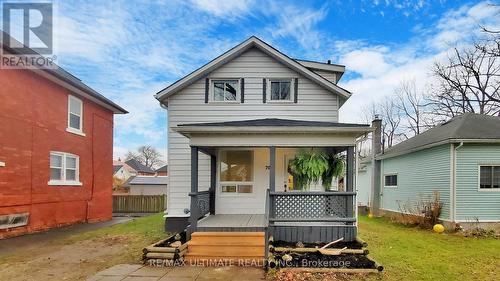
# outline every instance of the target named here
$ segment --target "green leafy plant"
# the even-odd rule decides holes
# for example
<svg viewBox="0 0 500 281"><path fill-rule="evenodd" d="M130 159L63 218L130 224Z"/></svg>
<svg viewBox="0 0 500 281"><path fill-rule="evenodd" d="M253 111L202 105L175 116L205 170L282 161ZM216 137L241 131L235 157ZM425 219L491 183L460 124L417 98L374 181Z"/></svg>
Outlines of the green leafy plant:
<svg viewBox="0 0 500 281"><path fill-rule="evenodd" d="M310 184L317 183L321 180L325 189L331 189L331 183L334 177L338 177L342 175L344 171L344 162L343 157L332 154L322 150L317 150L311 149L311 151L307 151L303 150L299 151L295 158L290 161L288 169L291 174L293 175L298 187L303 190L309 188Z"/></svg>

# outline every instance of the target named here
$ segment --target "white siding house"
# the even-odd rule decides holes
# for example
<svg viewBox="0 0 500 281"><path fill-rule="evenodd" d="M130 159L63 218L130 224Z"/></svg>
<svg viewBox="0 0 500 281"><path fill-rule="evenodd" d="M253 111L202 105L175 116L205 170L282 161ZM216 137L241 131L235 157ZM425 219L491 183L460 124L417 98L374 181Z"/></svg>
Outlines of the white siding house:
<svg viewBox="0 0 500 281"><path fill-rule="evenodd" d="M344 66L292 59L255 37L251 37L195 71L159 92L156 97L168 110L168 204L166 226L175 225L169 230L184 229L189 224L188 234L194 231L208 231L213 228L206 221L220 221L223 216L250 215L249 226L239 226L240 220L233 218L221 226L232 231L243 228L261 231L271 225L276 234L292 231L299 233L320 233L319 229L302 229L289 221L295 218L280 218L280 213L289 213L284 209L294 207L307 213L310 222L320 221L325 228L322 237L309 235L303 241L329 241L343 236L346 241L356 237L356 227L353 207L355 203L354 180L354 154L356 138L372 130L369 125L339 123L339 108L352 94L336 84L344 72ZM319 184L312 184L301 196L289 171L289 161L294 158L298 150L325 150L332 155L345 153L347 166L344 192L334 192L337 185L329 193ZM294 204L278 203L279 200L295 200ZM296 215L299 221L307 218Z"/></svg>

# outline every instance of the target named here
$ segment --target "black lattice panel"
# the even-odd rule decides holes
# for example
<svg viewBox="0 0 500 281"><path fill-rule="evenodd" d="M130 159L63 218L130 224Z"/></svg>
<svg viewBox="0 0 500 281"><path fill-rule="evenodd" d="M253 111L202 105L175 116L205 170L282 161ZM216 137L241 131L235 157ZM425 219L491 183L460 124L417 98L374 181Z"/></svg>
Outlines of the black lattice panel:
<svg viewBox="0 0 500 281"><path fill-rule="evenodd" d="M197 198L197 204L200 214L200 215L204 215L208 213L209 213L210 209L210 203L209 205L210 199L210 194L207 192L203 192L205 193L198 193Z"/></svg>
<svg viewBox="0 0 500 281"><path fill-rule="evenodd" d="M346 217L347 197L337 196L315 195L292 195L294 196L286 195L279 195L275 197L274 207L275 205L275 218L325 218L342 218Z"/></svg>

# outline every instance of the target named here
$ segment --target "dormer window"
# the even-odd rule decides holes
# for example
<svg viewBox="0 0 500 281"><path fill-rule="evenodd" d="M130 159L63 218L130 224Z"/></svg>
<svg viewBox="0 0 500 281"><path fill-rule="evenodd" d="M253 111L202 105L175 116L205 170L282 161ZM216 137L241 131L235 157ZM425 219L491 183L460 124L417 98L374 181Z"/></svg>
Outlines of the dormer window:
<svg viewBox="0 0 500 281"><path fill-rule="evenodd" d="M66 131L84 136L86 135L83 132L83 102L79 99L75 97L70 95L69 97L68 95L68 122Z"/></svg>
<svg viewBox="0 0 500 281"><path fill-rule="evenodd" d="M212 80L212 101L217 102L237 102L240 100L239 93L239 79L225 79L223 80Z"/></svg>
<svg viewBox="0 0 500 281"><path fill-rule="evenodd" d="M293 101L294 90L293 79L289 78L283 79L269 79L268 84L268 90L269 94L268 97L268 101L275 102L273 101L282 102L289 102Z"/></svg>

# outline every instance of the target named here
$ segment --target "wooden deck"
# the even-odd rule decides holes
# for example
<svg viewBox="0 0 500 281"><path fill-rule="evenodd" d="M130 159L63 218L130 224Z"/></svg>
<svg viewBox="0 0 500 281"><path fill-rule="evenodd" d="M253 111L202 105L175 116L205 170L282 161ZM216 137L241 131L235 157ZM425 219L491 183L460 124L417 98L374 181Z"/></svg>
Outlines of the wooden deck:
<svg viewBox="0 0 500 281"><path fill-rule="evenodd" d="M198 221L197 231L205 232L214 231L225 232L229 232L233 231L236 232L240 231L253 232L257 232L266 231L267 223L263 214L217 214L215 215L211 215Z"/></svg>

